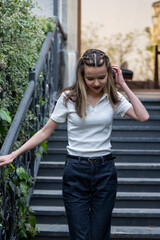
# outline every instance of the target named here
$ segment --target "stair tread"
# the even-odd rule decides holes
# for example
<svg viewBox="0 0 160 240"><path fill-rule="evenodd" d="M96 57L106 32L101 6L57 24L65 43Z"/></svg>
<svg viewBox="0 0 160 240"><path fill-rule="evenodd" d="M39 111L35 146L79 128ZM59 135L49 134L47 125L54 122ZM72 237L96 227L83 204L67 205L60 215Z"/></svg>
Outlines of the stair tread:
<svg viewBox="0 0 160 240"><path fill-rule="evenodd" d="M127 141L134 142L160 142L160 138L158 137L111 137L111 141L112 141L127 142L125 141L129 142Z"/></svg>
<svg viewBox="0 0 160 240"><path fill-rule="evenodd" d="M113 124L114 122L114 120L119 120L124 121L124 122L128 120L133 121L137 122L136 121L136 120L129 117L123 118L119 115L116 115L113 120ZM160 119L160 115L156 114L159 116L153 116L151 115L149 119L150 120L159 120ZM143 125L143 122L142 123ZM149 124L149 123L148 122L148 124Z"/></svg>
<svg viewBox="0 0 160 240"><path fill-rule="evenodd" d="M115 165L117 168L129 168L144 169L151 169L149 168L156 169L160 169L160 163L136 163L116 162ZM46 167L48 166L52 167L50 166L57 167L55 166L60 167L58 166L63 167L64 167L65 162L61 161L63 162L47 161L41 161L40 165L44 167L44 166Z"/></svg>
<svg viewBox="0 0 160 240"><path fill-rule="evenodd" d="M113 213L122 213L126 214L124 213L131 214L129 213L134 214L152 214L159 215L160 217L160 209L158 208L114 208L113 211ZM59 211L61 212L65 212L65 208L62 206L30 206L33 211L37 211L44 212L48 211L51 212L55 212Z"/></svg>
<svg viewBox="0 0 160 240"><path fill-rule="evenodd" d="M120 235L124 234L131 235L144 235L148 237L150 236L148 235L158 235L159 237L160 231L160 227L145 227L133 226L135 227L129 226L111 226L111 234L118 234ZM69 232L67 224L39 224L35 225L40 229L40 232L51 232L58 233L62 232L63 233L67 233Z"/></svg>
<svg viewBox="0 0 160 240"><path fill-rule="evenodd" d="M128 149L130 150L126 149L112 149L112 152L116 154L126 154L141 155L145 154L148 155L154 155L158 154L158 155L160 154L160 150L151 150L153 149L149 150L145 149L146 150Z"/></svg>
<svg viewBox="0 0 160 240"><path fill-rule="evenodd" d="M156 106L158 105L154 106L146 106L146 109L149 110L160 110L160 106Z"/></svg>
<svg viewBox="0 0 160 240"><path fill-rule="evenodd" d="M116 167L129 167L134 168L132 167L139 168L147 169L150 168L157 168L155 169L160 168L160 163L115 163Z"/></svg>
<svg viewBox="0 0 160 240"><path fill-rule="evenodd" d="M127 198L146 199L156 199L160 200L160 193L154 192L117 192L117 197L120 198L125 198L123 197ZM33 195L33 196L37 195L42 197L43 196L47 197L48 196L58 196L56 195L62 196L62 190L34 190Z"/></svg>
<svg viewBox="0 0 160 240"><path fill-rule="evenodd" d="M47 181L45 182L54 181L62 181L62 177L60 176L38 176L36 179L36 181Z"/></svg>
<svg viewBox="0 0 160 240"><path fill-rule="evenodd" d="M119 154L126 154L141 155L145 154L150 155L156 155L156 154L160 155L160 150L151 150L153 149L147 150L148 149L143 150L137 149L139 150L135 149L112 149L112 153ZM56 147L52 148L48 147L47 150L48 153L67 153L66 148L58 148Z"/></svg>
<svg viewBox="0 0 160 240"><path fill-rule="evenodd" d="M155 130L160 130L160 127L158 126L142 126L144 125L140 126L133 126L135 125L131 126L119 126L113 125L112 131L113 130L118 130L116 129L127 130L143 130L141 131L145 130L149 130L147 131L154 130L157 131ZM67 130L66 127L63 127L62 130L65 129L63 130ZM54 136L54 133L53 134Z"/></svg>
<svg viewBox="0 0 160 240"><path fill-rule="evenodd" d="M33 193L34 196L36 194L41 195L45 195L43 196L50 195L62 195L62 190L34 190Z"/></svg>
<svg viewBox="0 0 160 240"><path fill-rule="evenodd" d="M124 183L122 182L127 183L134 183L138 184L145 183L149 184L151 183L160 184L160 178L118 178L118 182L120 183Z"/></svg>
<svg viewBox="0 0 160 240"><path fill-rule="evenodd" d="M128 131L132 130L136 130L147 131L145 130L150 131L155 131L160 130L160 127L158 126L113 126L112 130L124 130Z"/></svg>
<svg viewBox="0 0 160 240"><path fill-rule="evenodd" d="M145 183L149 184L151 183L160 184L160 178L118 178L118 182L121 183L134 183L138 184ZM63 177L61 176L38 176L36 179L36 180L41 181L42 181L42 180L47 182L50 181L62 181Z"/></svg>
<svg viewBox="0 0 160 240"><path fill-rule="evenodd" d="M160 137L111 137L111 141L115 141L124 142L128 141L133 142L145 142L143 141L148 142L160 142ZM67 136L52 136L50 139L50 141L66 141L68 140Z"/></svg>

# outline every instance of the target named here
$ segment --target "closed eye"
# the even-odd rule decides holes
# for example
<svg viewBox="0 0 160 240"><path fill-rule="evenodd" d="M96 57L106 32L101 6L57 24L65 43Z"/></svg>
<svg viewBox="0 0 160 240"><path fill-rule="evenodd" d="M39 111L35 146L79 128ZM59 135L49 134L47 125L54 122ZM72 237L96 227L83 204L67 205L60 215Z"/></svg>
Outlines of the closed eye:
<svg viewBox="0 0 160 240"><path fill-rule="evenodd" d="M103 79L107 76L105 75L103 75L99 77L99 79Z"/></svg>
<svg viewBox="0 0 160 240"><path fill-rule="evenodd" d="M95 79L94 78L88 77L86 78L91 81Z"/></svg>

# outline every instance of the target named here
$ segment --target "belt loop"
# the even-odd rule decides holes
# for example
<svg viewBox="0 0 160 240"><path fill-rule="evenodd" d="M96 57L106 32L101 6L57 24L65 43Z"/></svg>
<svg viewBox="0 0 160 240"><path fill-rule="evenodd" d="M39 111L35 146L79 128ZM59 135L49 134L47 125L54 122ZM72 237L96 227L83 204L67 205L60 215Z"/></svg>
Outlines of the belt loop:
<svg viewBox="0 0 160 240"><path fill-rule="evenodd" d="M80 165L81 156L79 156L78 158L78 162Z"/></svg>
<svg viewBox="0 0 160 240"><path fill-rule="evenodd" d="M102 155L102 165L104 165L104 157Z"/></svg>

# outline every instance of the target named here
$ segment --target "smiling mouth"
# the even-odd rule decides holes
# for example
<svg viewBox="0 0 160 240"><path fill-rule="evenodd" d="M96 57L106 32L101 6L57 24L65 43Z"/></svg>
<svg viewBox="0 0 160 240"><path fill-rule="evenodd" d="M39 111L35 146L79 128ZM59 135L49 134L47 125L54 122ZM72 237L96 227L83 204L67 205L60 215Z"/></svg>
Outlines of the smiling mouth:
<svg viewBox="0 0 160 240"><path fill-rule="evenodd" d="M100 89L102 87L92 87L95 89Z"/></svg>

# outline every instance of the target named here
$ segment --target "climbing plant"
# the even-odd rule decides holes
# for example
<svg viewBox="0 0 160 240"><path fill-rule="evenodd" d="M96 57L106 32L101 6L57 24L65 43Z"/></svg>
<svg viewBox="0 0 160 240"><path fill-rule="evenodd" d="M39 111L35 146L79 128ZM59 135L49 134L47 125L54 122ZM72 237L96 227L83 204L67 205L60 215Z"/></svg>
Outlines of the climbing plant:
<svg viewBox="0 0 160 240"><path fill-rule="evenodd" d="M35 7L31 0L10 0L6 1L0 1L0 69L0 119L1 123L0 134L0 146L1 146L12 119L22 98L28 82L29 73L29 69L35 66L40 50L42 44L44 40L45 36L48 31L53 31L54 27L53 23L53 19L42 18L34 16L31 10Z"/></svg>
<svg viewBox="0 0 160 240"><path fill-rule="evenodd" d="M38 58L42 44L48 31L54 31L53 19L44 18L35 16L32 11L36 4L29 0L2 0L0 3L0 77L0 147L1 147L24 93L29 79L29 69L34 68ZM34 237L37 231L35 218L32 214L27 202L28 193L29 189L33 182L33 179L30 172L25 170L18 158L14 163L1 169L0 192L0 223L6 218L4 209L7 207L3 205L6 196L9 209L13 203L15 204L15 211L11 214L15 221L14 224L14 233L17 238L20 239L28 238L30 236ZM29 136L27 136L26 127L30 127L30 120L36 118L33 112L29 111L26 116L25 125L21 130L21 136L15 144L16 147L22 144ZM9 239L9 221L5 227L6 234ZM4 226L0 225L0 227L4 230Z"/></svg>

